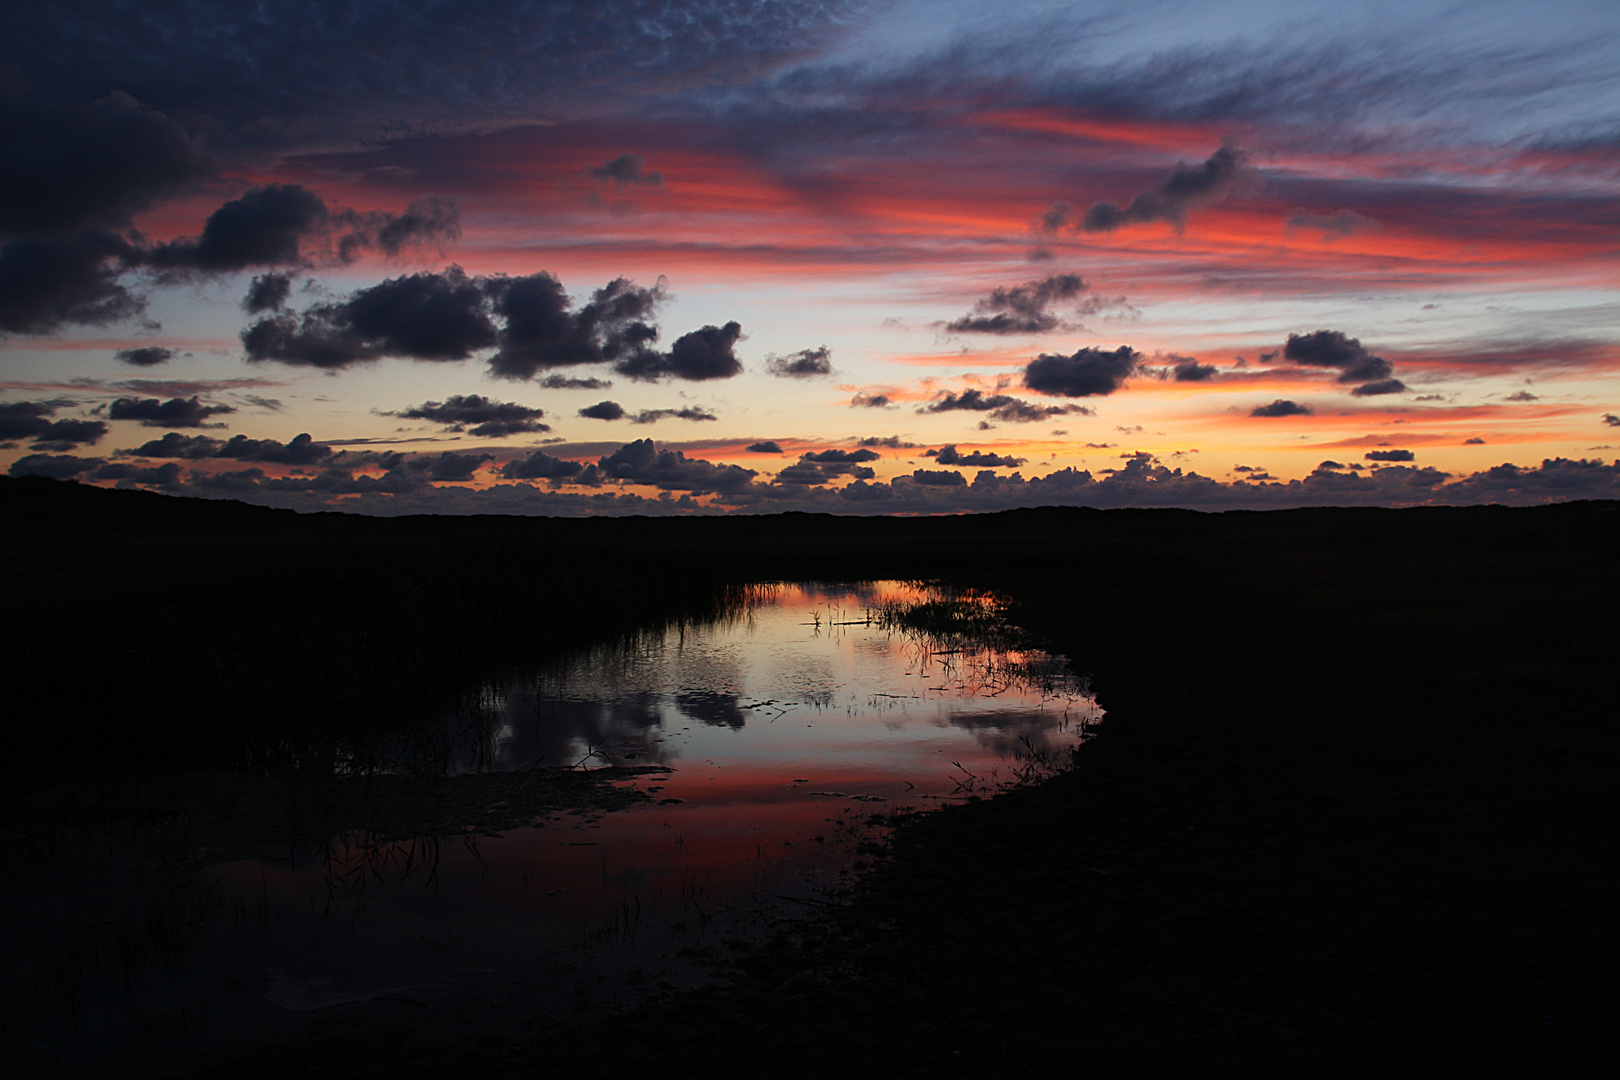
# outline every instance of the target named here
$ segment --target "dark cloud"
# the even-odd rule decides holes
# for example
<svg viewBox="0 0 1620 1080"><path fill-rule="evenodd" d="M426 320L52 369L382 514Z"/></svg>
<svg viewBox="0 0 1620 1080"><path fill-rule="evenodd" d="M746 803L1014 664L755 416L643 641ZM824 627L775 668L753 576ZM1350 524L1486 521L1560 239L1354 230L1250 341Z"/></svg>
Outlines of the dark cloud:
<svg viewBox="0 0 1620 1080"><path fill-rule="evenodd" d="M542 370L572 365L629 360L640 356L659 357L649 347L660 335L652 319L658 307L669 298L662 278L652 288L643 288L621 277L598 289L584 306L575 311L560 281L544 271L524 277L490 279L487 288L494 296L495 313L504 320L498 352L490 359L491 372L498 377L517 380L533 378Z"/></svg>
<svg viewBox="0 0 1620 1080"><path fill-rule="evenodd" d="M1389 450L1373 450L1364 454L1365 460L1384 462L1403 462L1415 460L1415 455L1413 451L1402 449L1393 449Z"/></svg>
<svg viewBox="0 0 1620 1080"><path fill-rule="evenodd" d="M1076 413L1090 414L1091 410L1078 405L1048 406L1037 405L1003 394L987 395L974 387L959 394L947 391L915 410L920 414L963 410L967 411L988 412L992 418L1005 422L1023 423L1044 420L1054 416Z"/></svg>
<svg viewBox="0 0 1620 1080"><path fill-rule="evenodd" d="M1406 386L1393 377L1393 365L1387 360L1373 354L1362 346L1359 339L1351 338L1339 331L1319 330L1305 335L1289 334L1283 353L1284 358L1302 366L1338 369L1337 383L1362 383L1352 393L1358 396L1379 395L1403 391Z"/></svg>
<svg viewBox="0 0 1620 1080"><path fill-rule="evenodd" d="M1176 364L1173 370L1175 381L1188 382L1207 381L1217 373L1218 369L1214 366L1199 363L1196 359L1188 358Z"/></svg>
<svg viewBox="0 0 1620 1080"><path fill-rule="evenodd" d="M97 442L107 434L108 426L102 421L54 418L55 411L72 402L53 400L0 404L0 441L33 440L32 449L59 453Z"/></svg>
<svg viewBox="0 0 1620 1080"><path fill-rule="evenodd" d="M178 463L170 462L160 466L147 467L121 462L112 462L104 465L91 474L91 479L101 481L108 480L117 481L120 485L141 484L168 487L178 486L181 482L182 470Z"/></svg>
<svg viewBox="0 0 1620 1080"><path fill-rule="evenodd" d="M446 451L436 455L420 455L407 459L404 464L406 469L424 475L429 481L441 481L460 482L472 480L476 471L485 463L494 459L492 454L462 454Z"/></svg>
<svg viewBox="0 0 1620 1080"><path fill-rule="evenodd" d="M117 398L108 408L108 418L114 420L134 420L147 427L204 427L211 416L233 413L237 410L232 406L201 403L199 397L195 395L188 399L178 397L165 401L154 398Z"/></svg>
<svg viewBox="0 0 1620 1080"><path fill-rule="evenodd" d="M784 452L781 446L776 441L764 441L751 444L745 448L747 452L771 454L780 454Z"/></svg>
<svg viewBox="0 0 1620 1080"><path fill-rule="evenodd" d="M744 369L733 349L742 336L741 325L732 320L721 327L709 325L678 338L667 354L641 348L614 363L614 371L636 380L649 381L670 377L693 381L728 378L738 374Z"/></svg>
<svg viewBox="0 0 1620 1080"><path fill-rule="evenodd" d="M142 260L155 268L227 272L256 267L299 265L301 258L300 245L306 236L326 225L329 211L320 196L298 184L277 184L254 188L237 198L222 205L207 218L200 238L171 241L146 252Z"/></svg>
<svg viewBox="0 0 1620 1080"><path fill-rule="evenodd" d="M870 408L886 408L892 405L891 399L887 395L877 394L868 394L863 391L855 394L849 403L851 407Z"/></svg>
<svg viewBox="0 0 1620 1080"><path fill-rule="evenodd" d="M966 478L959 472L952 470L934 470L916 469L909 477L913 483L927 487L961 487L967 484Z"/></svg>
<svg viewBox="0 0 1620 1080"><path fill-rule="evenodd" d="M1125 345L1111 352L1093 347L1082 348L1070 356L1042 354L1028 364L1023 371L1023 383L1027 388L1049 396L1081 397L1107 395L1121 388L1129 377L1136 373L1142 361L1141 354Z"/></svg>
<svg viewBox="0 0 1620 1080"><path fill-rule="evenodd" d="M394 278L356 292L346 300L315 305L300 314L281 312L252 324L240 334L248 361L272 361L334 370L387 357L427 361L458 361L495 344L498 338L482 283L453 266L440 273L425 272Z"/></svg>
<svg viewBox="0 0 1620 1080"><path fill-rule="evenodd" d="M813 460L810 455L806 455L797 462L779 471L775 479L777 484L795 486L817 486L826 484L840 477L848 476L861 481L875 480L875 470L865 466L849 463L824 463Z"/></svg>
<svg viewBox="0 0 1620 1080"><path fill-rule="evenodd" d="M315 442L308 433L301 433L285 444L269 439L260 440L238 435L228 440L219 440L206 436L186 436L171 431L161 438L120 453L124 456L186 459L191 460L225 459L296 465L314 464L328 457L332 452L329 446Z"/></svg>
<svg viewBox="0 0 1620 1080"><path fill-rule="evenodd" d="M937 450L928 450L925 456L934 457L938 464L989 468L1018 467L1024 464L1026 459L976 451L965 455L960 453L954 445L946 445Z"/></svg>
<svg viewBox="0 0 1620 1080"><path fill-rule="evenodd" d="M827 464L861 463L880 459L881 455L870 449L862 448L854 450L831 449L802 455L803 460Z"/></svg>
<svg viewBox="0 0 1620 1080"><path fill-rule="evenodd" d="M774 376L792 378L815 378L829 376L833 373L830 349L824 345L813 349L805 349L785 356L774 354L766 355L765 370Z"/></svg>
<svg viewBox="0 0 1620 1080"><path fill-rule="evenodd" d="M619 403L607 400L578 410L578 415L582 417L610 421L619 420L625 416L625 410Z"/></svg>
<svg viewBox="0 0 1620 1080"><path fill-rule="evenodd" d="M554 374L539 380L539 384L542 388L551 389L573 389L596 390L611 388L612 381L594 377L588 377L580 378Z"/></svg>
<svg viewBox="0 0 1620 1080"><path fill-rule="evenodd" d="M349 230L339 239L339 258L346 262L352 260L363 248L376 248L389 257L396 257L408 248L431 247L441 250L460 238L459 207L453 200L430 196L411 201L404 213L342 211L336 219Z"/></svg>
<svg viewBox="0 0 1620 1080"><path fill-rule="evenodd" d="M1610 413L1605 413L1602 418L1603 423L1608 426L1613 426L1620 427L1620 416Z"/></svg>
<svg viewBox="0 0 1620 1080"><path fill-rule="evenodd" d="M621 189L626 186L662 186L662 176L659 172L646 170L646 159L638 153L626 153L608 161L601 166L588 169L589 175L612 184Z"/></svg>
<svg viewBox="0 0 1620 1080"><path fill-rule="evenodd" d="M356 292L344 300L315 305L300 314L283 311L254 323L241 334L248 358L336 369L385 357L430 361L462 361L483 348L496 348L489 360L491 373L500 378L527 379L550 367L615 361L623 372L645 380L669 376L694 380L728 377L742 369L730 348L740 336L740 326L706 327L680 338L667 355L648 348L660 332L648 319L668 296L662 279L654 288L643 288L619 278L595 292L588 303L576 310L557 278L543 272L523 277L470 277L454 265L439 273L426 272L395 278ZM589 379L570 385L591 386Z"/></svg>
<svg viewBox="0 0 1620 1080"><path fill-rule="evenodd" d="M642 410L630 418L633 424L651 424L667 418L674 418L692 421L718 421L717 416L699 407L684 407L677 409L664 409Z"/></svg>
<svg viewBox="0 0 1620 1080"><path fill-rule="evenodd" d="M1078 274L1060 274L1014 286L997 288L987 297L977 302L973 312L947 324L947 331L998 334L1032 334L1045 333L1062 328L1066 324L1049 309L1057 303L1074 298L1088 286Z"/></svg>
<svg viewBox="0 0 1620 1080"><path fill-rule="evenodd" d="M536 451L527 457L508 462L501 467L500 474L507 479L570 479L578 476L585 467L578 462L554 457L542 451Z"/></svg>
<svg viewBox="0 0 1620 1080"><path fill-rule="evenodd" d="M498 438L520 433L549 431L551 427L539 421L544 414L543 410L509 402L497 402L480 395L461 396L457 394L442 402L432 401L391 414L407 419L424 419L442 425L455 432L467 431L475 437Z"/></svg>
<svg viewBox="0 0 1620 1080"><path fill-rule="evenodd" d="M1513 402L1529 402L1539 400L1539 396L1528 391L1520 390L1506 396L1505 400Z"/></svg>
<svg viewBox="0 0 1620 1080"><path fill-rule="evenodd" d="M1278 399L1269 404L1255 407L1250 413L1250 417L1282 417L1300 415L1311 415L1313 411L1309 406L1299 404L1291 400L1283 399Z"/></svg>
<svg viewBox="0 0 1620 1080"><path fill-rule="evenodd" d="M1242 178L1248 167L1246 153L1229 144L1224 146L1198 167L1179 162L1166 180L1153 190L1139 194L1123 209L1109 202L1099 202L1092 205L1075 227L1086 232L1108 232L1132 223L1169 221L1179 229L1184 225L1186 211L1191 206L1212 201L1228 193Z"/></svg>
<svg viewBox="0 0 1620 1080"><path fill-rule="evenodd" d="M83 458L62 454L55 455L33 454L19 459L11 465L8 474L14 477L37 476L55 479L71 479L105 463L103 458Z"/></svg>
<svg viewBox="0 0 1620 1080"><path fill-rule="evenodd" d="M916 448L919 444L903 441L897 434L885 437L865 437L858 440L857 445L863 447L885 447L895 449L909 449Z"/></svg>
<svg viewBox="0 0 1620 1080"><path fill-rule="evenodd" d="M115 359L121 362L140 367L154 366L166 363L175 356L174 350L164 347L148 346L138 348L118 350L115 354Z"/></svg>
<svg viewBox="0 0 1620 1080"><path fill-rule="evenodd" d="M128 241L108 230L91 229L66 237L25 237L0 247L0 333L47 334L67 325L103 325L139 315L145 308L144 300L128 289L119 279L136 250Z"/></svg>
<svg viewBox="0 0 1620 1080"><path fill-rule="evenodd" d="M457 205L444 199L430 198L414 201L403 215L379 211L331 210L318 194L298 184L274 184L254 188L217 208L207 219L200 237L176 240L139 251L138 262L167 274L226 273L257 267L298 266L314 261L351 262L366 249L378 249L393 257L406 247L429 243L440 247L460 236ZM250 312L269 309L249 307Z"/></svg>
<svg viewBox="0 0 1620 1080"><path fill-rule="evenodd" d="M277 311L285 307L291 290L292 280L290 274L271 272L254 277L241 305L248 314L259 314L270 311Z"/></svg>
<svg viewBox="0 0 1620 1080"><path fill-rule="evenodd" d="M11 93L0 97L0 238L65 236L95 229L117 229L127 226L134 215L198 182L212 170L198 143L176 120L143 106L127 94L116 91L89 105L42 105Z"/></svg>
<svg viewBox="0 0 1620 1080"><path fill-rule="evenodd" d="M598 467L605 478L653 486L666 490L684 490L697 494L711 492L735 492L750 486L758 472L728 464L718 465L699 459L689 459L681 451L657 450L651 438L623 445L618 451L599 459Z"/></svg>
<svg viewBox="0 0 1620 1080"><path fill-rule="evenodd" d="M1476 437L1472 437L1464 441L1464 445L1484 445L1486 441L1482 438Z"/></svg>

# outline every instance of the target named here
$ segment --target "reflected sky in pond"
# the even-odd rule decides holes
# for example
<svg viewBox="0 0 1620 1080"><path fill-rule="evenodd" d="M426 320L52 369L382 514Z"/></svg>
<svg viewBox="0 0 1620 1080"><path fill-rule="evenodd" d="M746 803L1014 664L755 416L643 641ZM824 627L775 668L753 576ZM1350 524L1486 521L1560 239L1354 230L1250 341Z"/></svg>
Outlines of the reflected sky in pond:
<svg viewBox="0 0 1620 1080"><path fill-rule="evenodd" d="M14 1015L34 1044L68 1056L74 1069L162 1072L198 1052L297 1036L325 1016L399 1020L460 1033L479 1026L512 1030L536 1012L583 1017L654 991L705 981L709 951L818 908L855 872L871 813L924 809L1037 776L1061 764L1098 714L1083 685L1056 658L904 633L885 624L883 609L933 595L918 586L885 582L856 585L784 585L753 588L727 620L674 627L489 685L479 702L434 736L393 747L395 762L454 772L659 765L661 769L625 780L653 797L624 810L566 812L496 834L468 819L457 834L401 840L358 833L282 844L253 857L153 859L133 849L61 850L12 882L7 917L40 927L39 943L14 956L12 998L29 983L49 988L50 1014Z"/></svg>

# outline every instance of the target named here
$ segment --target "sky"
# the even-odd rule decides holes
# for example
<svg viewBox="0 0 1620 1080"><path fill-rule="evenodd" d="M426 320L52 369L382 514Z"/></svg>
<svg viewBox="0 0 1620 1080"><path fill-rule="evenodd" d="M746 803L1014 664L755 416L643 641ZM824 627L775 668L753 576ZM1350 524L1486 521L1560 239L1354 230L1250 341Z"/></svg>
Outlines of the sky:
<svg viewBox="0 0 1620 1080"><path fill-rule="evenodd" d="M1519 504L1620 496L1620 7L1605 2L1271 3L607 2L112 3L60 0L0 14L0 471L285 507L387 514L947 513L1055 505L1260 509L1315 505Z"/></svg>

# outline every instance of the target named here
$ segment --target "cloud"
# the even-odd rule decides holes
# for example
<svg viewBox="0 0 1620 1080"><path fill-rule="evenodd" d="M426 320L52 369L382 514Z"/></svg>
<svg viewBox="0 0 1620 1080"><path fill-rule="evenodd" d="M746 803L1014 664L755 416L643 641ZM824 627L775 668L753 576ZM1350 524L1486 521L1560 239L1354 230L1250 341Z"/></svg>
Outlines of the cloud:
<svg viewBox="0 0 1620 1080"><path fill-rule="evenodd" d="M326 224L328 213L324 201L311 190L296 184L278 184L253 188L238 198L223 204L208 217L199 238L172 241L146 252L141 261L160 269L229 272L256 266L298 265L301 260L300 244L306 236Z"/></svg>
<svg viewBox="0 0 1620 1080"><path fill-rule="evenodd" d="M642 410L630 418L633 424L651 424L667 418L675 418L693 421L716 421L719 417L699 407L683 407L678 409L667 408L663 409Z"/></svg>
<svg viewBox="0 0 1620 1080"><path fill-rule="evenodd" d="M662 176L659 172L645 170L646 160L641 154L626 153L608 161L601 166L587 170L592 177L614 184L619 190L627 186L662 186Z"/></svg>
<svg viewBox="0 0 1620 1080"><path fill-rule="evenodd" d="M884 447L894 449L910 449L917 448L919 444L903 441L897 434L885 437L870 436L861 438L857 441L857 445L863 447Z"/></svg>
<svg viewBox="0 0 1620 1080"><path fill-rule="evenodd" d="M863 408L889 408L893 403L887 395L879 394L869 394L863 390L853 396L849 403L850 407Z"/></svg>
<svg viewBox="0 0 1620 1080"><path fill-rule="evenodd" d="M1244 176L1248 168L1247 154L1228 143L1223 146L1201 165L1193 167L1181 162L1172 169L1170 176L1156 188L1138 195L1123 209L1110 202L1099 202L1092 205L1075 227L1090 233L1114 231L1128 224L1161 221L1171 222L1178 230L1184 225L1187 208L1212 201L1226 195Z"/></svg>
<svg viewBox="0 0 1620 1080"><path fill-rule="evenodd" d="M99 481L110 480L118 482L120 486L137 485L147 485L168 488L180 486L182 476L181 468L175 461L153 467L145 467L123 462L113 462L101 466L92 473L90 478Z"/></svg>
<svg viewBox="0 0 1620 1080"><path fill-rule="evenodd" d="M959 333L982 333L1002 335L1047 333L1064 327L1064 322L1049 310L1055 304L1075 297L1088 287L1078 274L1062 274L1029 281L1020 285L995 288L989 296L976 303L972 314L962 316L946 325L947 331Z"/></svg>
<svg viewBox="0 0 1620 1080"><path fill-rule="evenodd" d="M1192 358L1187 358L1176 364L1173 370L1175 380L1179 382L1188 382L1207 381L1215 375L1218 370L1215 366L1203 364Z"/></svg>
<svg viewBox="0 0 1620 1080"><path fill-rule="evenodd" d="M271 272L254 277L241 305L248 314L261 314L268 311L276 311L285 307L291 288L291 276L284 273Z"/></svg>
<svg viewBox="0 0 1620 1080"><path fill-rule="evenodd" d="M818 452L807 453L801 456L803 460L826 464L857 464L880 459L881 455L870 449L862 448L851 450L843 450L834 448Z"/></svg>
<svg viewBox="0 0 1620 1080"><path fill-rule="evenodd" d="M1313 411L1309 406L1300 404L1288 399L1277 399L1269 404L1255 407L1250 413L1250 417L1282 417L1300 415L1312 415Z"/></svg>
<svg viewBox="0 0 1620 1080"><path fill-rule="evenodd" d="M350 263L365 249L378 249L393 257L406 247L429 243L441 248L460 236L458 206L447 200L432 197L414 201L403 215L379 211L331 210L317 193L299 184L274 184L256 187L221 205L206 220L201 235L141 249L134 258L137 263L170 274L221 274L257 267L300 266L314 261ZM323 248L318 260L311 246Z"/></svg>
<svg viewBox="0 0 1620 1080"><path fill-rule="evenodd" d="M915 484L927 487L961 487L967 484L966 478L960 472L953 470L934 470L916 469L908 478Z"/></svg>
<svg viewBox="0 0 1620 1080"><path fill-rule="evenodd" d="M1506 396L1505 400L1513 402L1529 402L1539 400L1539 396L1527 391L1521 390Z"/></svg>
<svg viewBox="0 0 1620 1080"><path fill-rule="evenodd" d="M174 431L131 450L120 451L121 456L156 458L173 458L193 460L224 459L295 465L315 464L327 458L333 452L329 446L314 441L308 433L301 433L285 444L269 439L251 439L240 434L224 441L201 435L185 436Z"/></svg>
<svg viewBox="0 0 1620 1080"><path fill-rule="evenodd" d="M200 144L175 119L145 107L128 94L116 92L87 105L42 105L14 92L0 99L0 214L0 238L71 235L90 229L126 227L135 215L199 182L213 170Z"/></svg>
<svg viewBox="0 0 1620 1080"><path fill-rule="evenodd" d="M767 454L780 454L784 452L781 446L776 441L761 441L749 445L745 448L747 452Z"/></svg>
<svg viewBox="0 0 1620 1080"><path fill-rule="evenodd" d="M525 277L489 279L488 289L495 294L495 312L506 321L500 336L500 349L490 360L491 373L498 377L517 380L533 378L542 370L574 365L624 360L650 351L647 347L659 337L659 330L651 320L659 306L669 299L663 278L648 289L618 277L593 293L589 301L576 312L560 281L543 271Z"/></svg>
<svg viewBox="0 0 1620 1080"><path fill-rule="evenodd" d="M140 367L156 366L167 362L175 356L174 350L164 347L148 346L144 347L119 350L115 353L115 359L121 362Z"/></svg>
<svg viewBox="0 0 1620 1080"><path fill-rule="evenodd" d="M1415 455L1412 451L1403 449L1392 449L1390 450L1376 450L1365 453L1364 458L1371 461L1390 462L1403 462L1415 460Z"/></svg>
<svg viewBox="0 0 1620 1080"><path fill-rule="evenodd" d="M1482 438L1478 437L1470 437L1464 441L1464 445L1484 445L1486 441Z"/></svg>
<svg viewBox="0 0 1620 1080"><path fill-rule="evenodd" d="M1041 354L1023 369L1023 383L1027 388L1049 396L1081 397L1107 395L1121 388L1129 377L1137 372L1142 360L1141 354L1125 345L1111 352L1093 347L1082 348L1070 356Z"/></svg>
<svg viewBox="0 0 1620 1080"><path fill-rule="evenodd" d="M549 368L588 363L614 363L620 373L647 380L669 377L697 380L731 377L743 369L732 349L742 335L738 323L706 327L680 337L667 354L650 348L660 331L649 319L668 296L664 281L645 289L621 277L598 290L576 311L559 281L544 271L523 277L470 277L457 266L399 277L356 291L345 299L317 304L299 313L281 310L250 325L241 335L247 358L335 370L388 357L425 361L460 361L491 347L490 373L499 378L528 379ZM590 380L566 385L591 386Z"/></svg>
<svg viewBox="0 0 1620 1080"><path fill-rule="evenodd" d="M611 388L612 384L611 380L606 380L595 377L571 377L558 374L554 374L539 380L539 384L542 388L551 389L575 389L598 390Z"/></svg>
<svg viewBox="0 0 1620 1080"><path fill-rule="evenodd" d="M101 421L53 418L56 410L70 403L59 401L0 403L0 441L27 439L33 440L32 449L60 452L72 449L79 445L97 443L108 431L108 425Z"/></svg>
<svg viewBox="0 0 1620 1080"><path fill-rule="evenodd" d="M83 458L62 454L55 455L33 454L19 459L11 465L7 475L14 477L35 476L56 479L72 479L104 463L104 459L94 458Z"/></svg>
<svg viewBox="0 0 1620 1080"><path fill-rule="evenodd" d="M551 456L543 451L536 451L527 457L507 462L500 468L500 475L507 479L570 479L578 476L584 467L581 463Z"/></svg>
<svg viewBox="0 0 1620 1080"><path fill-rule="evenodd" d="M544 414L543 410L509 402L501 403L479 395L461 396L457 395L440 402L432 401L391 414L406 419L422 419L443 425L451 431L467 431L475 437L499 438L521 433L550 431L550 427L539 420Z"/></svg>
<svg viewBox="0 0 1620 1080"><path fill-rule="evenodd" d="M68 237L25 237L0 247L0 333L47 334L68 325L103 325L139 315L145 308L144 299L129 290L118 278L135 250L129 242L108 230L90 229Z"/></svg>
<svg viewBox="0 0 1620 1080"><path fill-rule="evenodd" d="M423 361L459 361L497 343L498 333L488 310L485 285L453 266L439 273L425 272L390 279L354 293L346 300L315 305L299 314L283 311L254 323L242 331L241 338L249 362L269 361L334 370L388 356Z"/></svg>
<svg viewBox="0 0 1620 1080"><path fill-rule="evenodd" d="M487 453L479 454L459 454L448 450L436 455L421 455L407 459L404 464L408 470L424 474L427 479L433 481L463 482L472 480L476 471L485 463L493 460L493 455Z"/></svg>
<svg viewBox="0 0 1620 1080"><path fill-rule="evenodd" d="M624 408L616 402L609 400L605 400L594 405L578 409L578 415L582 417L610 421L619 420L626 415Z"/></svg>
<svg viewBox="0 0 1620 1080"><path fill-rule="evenodd" d="M1393 365L1387 360L1373 354L1362 346L1359 339L1351 338L1339 331L1319 330L1309 334L1288 336L1282 356L1301 366L1338 369L1337 383L1363 383L1351 392L1358 396L1386 394L1406 390L1404 384L1393 378Z"/></svg>
<svg viewBox="0 0 1620 1080"><path fill-rule="evenodd" d="M963 455L954 444L944 446L937 450L928 450L925 455L935 458L938 464L988 468L1017 467L1024 465L1026 459L976 451Z"/></svg>
<svg viewBox="0 0 1620 1080"><path fill-rule="evenodd" d="M1603 423L1608 426L1613 426L1620 427L1620 417L1612 413L1605 413L1602 418Z"/></svg>
<svg viewBox="0 0 1620 1080"><path fill-rule="evenodd" d="M728 464L718 465L699 459L689 459L680 451L658 450L650 438L626 444L598 461L599 472L606 478L653 486L666 490L685 490L695 494L711 492L736 492L751 485L757 471Z"/></svg>
<svg viewBox="0 0 1620 1080"><path fill-rule="evenodd" d="M614 371L636 380L649 381L670 377L693 381L729 378L741 373L743 366L735 355L734 348L743 335L740 323L733 321L721 326L709 325L678 338L667 354L641 348L614 363Z"/></svg>
<svg viewBox="0 0 1620 1080"><path fill-rule="evenodd" d="M830 362L831 352L826 345L813 349L807 349L783 356L769 353L765 360L765 368L771 375L790 378L816 378L829 376L834 373Z"/></svg>
<svg viewBox="0 0 1620 1080"><path fill-rule="evenodd" d="M920 414L963 410L967 411L988 412L992 418L1005 422L1024 423L1045 420L1055 416L1076 413L1091 415L1091 409L1076 405L1040 406L1003 394L986 395L975 387L958 394L948 391L943 392L932 401L915 410Z"/></svg>
<svg viewBox="0 0 1620 1080"><path fill-rule="evenodd" d="M237 410L231 405L202 404L196 395L188 399L176 397L164 402L154 398L117 398L108 408L108 418L114 420L135 420L146 427L203 427L211 416L233 413Z"/></svg>

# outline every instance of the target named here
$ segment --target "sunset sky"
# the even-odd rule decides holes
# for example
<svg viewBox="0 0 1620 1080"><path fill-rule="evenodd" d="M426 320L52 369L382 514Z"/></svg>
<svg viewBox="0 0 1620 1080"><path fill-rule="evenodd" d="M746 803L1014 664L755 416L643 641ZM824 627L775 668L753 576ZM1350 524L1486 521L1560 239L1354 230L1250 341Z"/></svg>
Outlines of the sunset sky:
<svg viewBox="0 0 1620 1080"><path fill-rule="evenodd" d="M1620 8L1611 2L1393 3L458 3L264 1L251 16L225 3L56 1L0 13L0 470L293 507L382 513L949 512L1055 504L1213 509L1620 498Z"/></svg>

